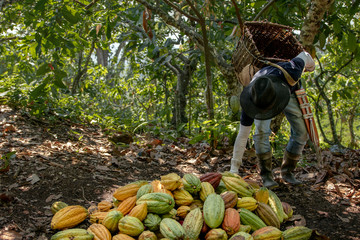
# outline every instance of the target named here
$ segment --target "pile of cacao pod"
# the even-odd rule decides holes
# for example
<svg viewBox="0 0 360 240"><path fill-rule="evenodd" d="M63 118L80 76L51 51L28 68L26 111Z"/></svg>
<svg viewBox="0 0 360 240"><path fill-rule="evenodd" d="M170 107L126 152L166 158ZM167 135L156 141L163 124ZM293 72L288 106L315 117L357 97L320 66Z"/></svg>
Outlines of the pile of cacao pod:
<svg viewBox="0 0 360 240"><path fill-rule="evenodd" d="M280 230L280 225L292 216L293 210L289 204L281 201L274 192L264 187L259 186L256 182L242 178L238 175L229 172L221 173L211 172L198 177L193 174L186 174L182 177L175 173L171 173L163 176L159 180L147 181L138 181L122 186L115 190L112 201L103 200L96 205L87 209L79 205L68 205L64 202L59 201L52 204L51 209L54 214L51 223L51 228L58 231L52 236L51 240L79 239L84 240L130 240L134 239L145 240L167 239L172 240L178 240L182 239L191 240L203 239L210 240L253 240L261 239L274 240L278 239L291 240L303 240L310 239L313 230L303 226L294 226L285 230ZM87 229L75 228L86 219L91 223Z"/></svg>

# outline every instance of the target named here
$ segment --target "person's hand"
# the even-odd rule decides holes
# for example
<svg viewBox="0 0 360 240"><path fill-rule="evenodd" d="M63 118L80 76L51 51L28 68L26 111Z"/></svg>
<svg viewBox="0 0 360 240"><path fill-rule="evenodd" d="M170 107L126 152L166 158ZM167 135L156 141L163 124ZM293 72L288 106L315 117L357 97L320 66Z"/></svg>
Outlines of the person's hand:
<svg viewBox="0 0 360 240"><path fill-rule="evenodd" d="M295 57L300 58L305 62L305 68L304 66L305 72L311 72L315 70L315 63L313 59L309 53L305 51L302 52L298 55Z"/></svg>

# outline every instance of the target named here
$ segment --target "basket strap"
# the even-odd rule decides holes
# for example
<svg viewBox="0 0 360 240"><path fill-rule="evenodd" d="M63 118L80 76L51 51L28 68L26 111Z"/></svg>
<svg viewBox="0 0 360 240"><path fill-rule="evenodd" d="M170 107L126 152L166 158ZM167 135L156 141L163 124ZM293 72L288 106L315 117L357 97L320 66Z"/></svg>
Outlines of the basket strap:
<svg viewBox="0 0 360 240"><path fill-rule="evenodd" d="M269 61L265 60L263 62L268 65L275 67L281 70L283 73L289 85L290 84L292 86L296 85L298 81L295 81L285 69L278 65Z"/></svg>

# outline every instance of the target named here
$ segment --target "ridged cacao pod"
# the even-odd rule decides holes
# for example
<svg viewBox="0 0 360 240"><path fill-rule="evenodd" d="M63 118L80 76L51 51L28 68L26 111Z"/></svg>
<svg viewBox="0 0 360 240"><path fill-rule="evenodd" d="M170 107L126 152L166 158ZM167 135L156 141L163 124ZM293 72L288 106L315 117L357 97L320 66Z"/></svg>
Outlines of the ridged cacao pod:
<svg viewBox="0 0 360 240"><path fill-rule="evenodd" d="M133 238L128 235L120 233L121 234L114 235L112 239L113 240L135 240L135 238Z"/></svg>
<svg viewBox="0 0 360 240"><path fill-rule="evenodd" d="M220 195L224 201L225 205L225 209L229 208L233 208L237 205L238 199L238 197L236 193L232 191L227 191L225 192L224 192Z"/></svg>
<svg viewBox="0 0 360 240"><path fill-rule="evenodd" d="M172 191L178 188L179 188L182 183L182 179L181 178L178 174L174 173L169 173L169 174L162 176L161 177L161 183L164 187L166 189L170 191Z"/></svg>
<svg viewBox="0 0 360 240"><path fill-rule="evenodd" d="M239 231L242 232L250 233L251 229L252 230L250 225L245 225L241 224L240 227Z"/></svg>
<svg viewBox="0 0 360 240"><path fill-rule="evenodd" d="M200 191L201 187L201 182L199 178L193 174L189 173L186 174L185 173L182 179L184 189L188 191L190 194L194 194Z"/></svg>
<svg viewBox="0 0 360 240"><path fill-rule="evenodd" d="M268 188L264 187L262 187L256 191L255 196L254 198L259 202L261 202L267 204L269 200L269 192Z"/></svg>
<svg viewBox="0 0 360 240"><path fill-rule="evenodd" d="M266 226L266 224L254 213L244 208L241 208L239 211L241 223L244 225L250 225L253 232L261 228Z"/></svg>
<svg viewBox="0 0 360 240"><path fill-rule="evenodd" d="M201 182L201 188L199 194L200 199L204 202L208 195L210 195L211 193L215 193L215 191L212 185L208 182Z"/></svg>
<svg viewBox="0 0 360 240"><path fill-rule="evenodd" d="M102 223L110 232L115 233L118 229L118 223L121 218L123 218L123 214L119 211L117 210L114 210L107 212L106 216L103 218Z"/></svg>
<svg viewBox="0 0 360 240"><path fill-rule="evenodd" d="M184 219L186 216L191 210L192 209L188 206L181 206L177 208L177 216L179 216L179 217Z"/></svg>
<svg viewBox="0 0 360 240"><path fill-rule="evenodd" d="M143 203L134 207L130 212L128 215L131 216L138 218L141 222L142 221L146 218L148 212L147 209L147 203L145 203L147 202Z"/></svg>
<svg viewBox="0 0 360 240"><path fill-rule="evenodd" d="M168 213L171 209L173 209L175 205L175 201L174 198L167 194L163 193L158 193L154 192L156 193L150 193L146 194L141 197L136 201L136 205L139 205L143 203L147 203L147 208L148 212L153 213L160 214L164 214Z"/></svg>
<svg viewBox="0 0 360 240"><path fill-rule="evenodd" d="M254 189L246 182L240 177L231 177L223 176L222 179L225 185L228 190L236 192L240 197L249 197L253 195L254 193Z"/></svg>
<svg viewBox="0 0 360 240"><path fill-rule="evenodd" d="M126 215L135 207L137 199L136 200L136 196L131 196L133 197L130 197L121 202L120 204L117 208L118 211L123 212L121 213L125 216Z"/></svg>
<svg viewBox="0 0 360 240"><path fill-rule="evenodd" d="M276 214L281 224L287 217L287 216L284 211L281 201L278 197L273 191L269 190L269 200L268 204L273 210Z"/></svg>
<svg viewBox="0 0 360 240"><path fill-rule="evenodd" d="M157 237L155 233L147 230L143 232L142 232L138 238L138 240L157 240Z"/></svg>
<svg viewBox="0 0 360 240"><path fill-rule="evenodd" d="M190 211L185 218L183 223L182 226L185 232L185 239L188 240L197 240L200 234L203 224L203 217L200 208L196 208L196 209Z"/></svg>
<svg viewBox="0 0 360 240"><path fill-rule="evenodd" d="M110 210L113 206L112 202L104 200L100 202L99 202L97 206L98 210L104 212L106 212Z"/></svg>
<svg viewBox="0 0 360 240"><path fill-rule="evenodd" d="M234 114L238 112L240 108L240 97L238 96L234 96L234 95L230 97L229 102L229 103L231 110Z"/></svg>
<svg viewBox="0 0 360 240"><path fill-rule="evenodd" d="M88 240L92 240L94 237L94 235L86 230L84 229L76 228L72 228L74 229L69 229L57 232L56 234L52 236L50 240L60 240L75 239Z"/></svg>
<svg viewBox="0 0 360 240"><path fill-rule="evenodd" d="M102 223L103 219L105 218L108 213L109 212L95 212L91 214L90 215L90 222L93 223Z"/></svg>
<svg viewBox="0 0 360 240"><path fill-rule="evenodd" d="M289 203L285 202L281 202L283 207L284 213L285 213L287 217L284 217L284 220L286 220L292 217L293 215L293 209Z"/></svg>
<svg viewBox="0 0 360 240"><path fill-rule="evenodd" d="M225 209L225 205L223 199L218 194L214 193L209 195L206 199L204 203L203 208L204 219L207 225L211 228L216 228L221 225L222 222L224 217Z"/></svg>
<svg viewBox="0 0 360 240"><path fill-rule="evenodd" d="M203 207L203 202L199 199L195 199L189 206L191 210L192 210L196 208L198 208L202 209Z"/></svg>
<svg viewBox="0 0 360 240"><path fill-rule="evenodd" d="M173 208L174 209L171 209L168 213L161 215L162 220L164 218L169 218L176 219L177 213L177 209Z"/></svg>
<svg viewBox="0 0 360 240"><path fill-rule="evenodd" d="M144 221L144 225L150 230L154 232L158 230L159 230L159 226L162 219L161 218L159 215L151 213L149 213L145 219Z"/></svg>
<svg viewBox="0 0 360 240"><path fill-rule="evenodd" d="M259 183L253 180L249 179L244 179L246 183L247 182L253 189L257 190L255 189L260 189L260 187Z"/></svg>
<svg viewBox="0 0 360 240"><path fill-rule="evenodd" d="M143 224L138 218L130 216L125 216L119 220L118 226L120 233L123 233L133 237L140 235L144 230L144 226Z"/></svg>
<svg viewBox="0 0 360 240"><path fill-rule="evenodd" d="M185 233L184 229L183 228L180 223L173 219L169 218L163 218L160 224L160 231L163 236L170 239L175 240L179 240L184 239Z"/></svg>
<svg viewBox="0 0 360 240"><path fill-rule="evenodd" d="M203 182L209 182L213 187L215 189L219 186L222 176L220 173L216 172L210 172L205 174L204 173L201 177L200 175L200 181Z"/></svg>
<svg viewBox="0 0 360 240"><path fill-rule="evenodd" d="M94 240L111 240L112 238L112 236L110 232L104 225L95 223L88 227L87 231L93 234L94 236Z"/></svg>
<svg viewBox="0 0 360 240"><path fill-rule="evenodd" d="M220 228L216 228L218 229L213 229L208 232L205 236L205 239L208 240L227 240L228 238L227 234L226 234L225 230L224 230Z"/></svg>
<svg viewBox="0 0 360 240"><path fill-rule="evenodd" d="M283 236L284 240L307 240L311 237L313 230L304 226L296 226L283 231Z"/></svg>
<svg viewBox="0 0 360 240"><path fill-rule="evenodd" d="M51 228L54 229L59 229L61 230L66 228L70 228L75 226L82 222L86 219L88 215L88 210L83 207L79 205L72 205L61 209L57 212L56 212L51 221Z"/></svg>
<svg viewBox="0 0 360 240"><path fill-rule="evenodd" d="M116 189L113 195L113 197L120 201L122 201L130 197L135 196L136 196L137 192L141 186L148 184L148 182L144 181L137 181L135 182L134 182L118 188L119 189Z"/></svg>
<svg viewBox="0 0 360 240"><path fill-rule="evenodd" d="M266 225L275 227L279 229L280 227L280 222L276 214L269 205L266 204L259 201L258 206L255 211L256 215L261 218Z"/></svg>
<svg viewBox="0 0 360 240"><path fill-rule="evenodd" d="M53 214L54 214L59 211L59 210L68 206L69 205L64 202L60 201L57 201L55 202L51 205L51 210Z"/></svg>
<svg viewBox="0 0 360 240"><path fill-rule="evenodd" d="M227 208L225 211L224 219L222 223L222 230L223 228L230 237L232 235L239 231L240 227L240 216L237 210L233 208Z"/></svg>
<svg viewBox="0 0 360 240"><path fill-rule="evenodd" d="M228 240L253 240L253 238L248 232L244 232L240 231L236 233Z"/></svg>
<svg viewBox="0 0 360 240"><path fill-rule="evenodd" d="M152 193L153 191L153 185L149 184L148 184L141 186L137 192L136 196L138 200L141 196L142 196L148 193Z"/></svg>
<svg viewBox="0 0 360 240"><path fill-rule="evenodd" d="M149 184L151 184L153 188L153 192L159 192L163 187L163 186L159 180L154 180Z"/></svg>
<svg viewBox="0 0 360 240"><path fill-rule="evenodd" d="M257 230L252 233L252 238L253 236L254 240L278 240L282 239L282 231L275 227L271 226L267 226Z"/></svg>
<svg viewBox="0 0 360 240"><path fill-rule="evenodd" d="M192 195L187 191L183 188L179 189L178 189L173 192L173 197L174 195L175 202L177 206L190 205L193 201L194 200Z"/></svg>
<svg viewBox="0 0 360 240"><path fill-rule="evenodd" d="M257 208L258 204L258 202L255 198L251 197L241 197L243 198L238 198L237 203L237 208L244 208L250 210L248 211L253 211Z"/></svg>

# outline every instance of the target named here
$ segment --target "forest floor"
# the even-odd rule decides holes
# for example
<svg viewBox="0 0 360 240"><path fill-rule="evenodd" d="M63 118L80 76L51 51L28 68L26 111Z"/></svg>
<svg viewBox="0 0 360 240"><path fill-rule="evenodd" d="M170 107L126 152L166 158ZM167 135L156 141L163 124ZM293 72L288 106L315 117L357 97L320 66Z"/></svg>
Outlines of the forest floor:
<svg viewBox="0 0 360 240"><path fill-rule="evenodd" d="M190 145L187 138L179 138L176 143L147 136L133 136L133 141L127 146L116 146L110 142L107 135L99 127L81 125L64 120L55 124L35 119L23 112L14 110L5 105L0 105L0 155L16 152L10 159L9 171L0 172L0 240L19 239L49 239L55 232L50 227L52 214L50 208L53 201L63 201L69 204L76 204L89 207L103 200L112 200L112 194L116 188L137 180L146 180L151 181L171 172L177 173L181 176L185 173L193 173L199 176L208 172L222 172L229 171L232 147L225 145L223 150L210 151L209 146L205 143ZM293 187L282 183L279 177L279 165L280 159L276 159L275 175L281 186L274 190L281 200L290 203L294 210L294 215L287 224L304 225L317 231L322 238L335 240L346 239L360 239L360 150L349 150L333 153L326 149L322 151L325 168L316 168L315 154L308 148L304 153L305 165L296 169L296 176L305 183L300 187ZM244 164L239 173L242 177L260 182L254 151L248 150L245 155Z"/></svg>

